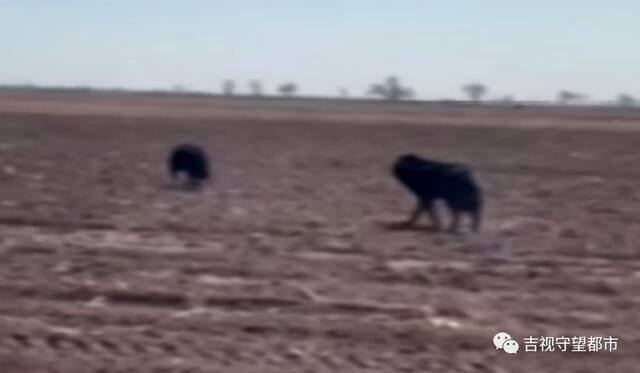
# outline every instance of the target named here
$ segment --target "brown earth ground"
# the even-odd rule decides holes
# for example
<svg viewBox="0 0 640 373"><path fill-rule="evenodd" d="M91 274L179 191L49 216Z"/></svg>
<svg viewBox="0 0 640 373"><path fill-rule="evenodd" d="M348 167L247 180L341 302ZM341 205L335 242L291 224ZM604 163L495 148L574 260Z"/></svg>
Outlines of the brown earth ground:
<svg viewBox="0 0 640 373"><path fill-rule="evenodd" d="M0 373L44 372L263 372L634 372L640 364L640 202L640 113L627 110L463 107L436 105L229 100L205 98L106 96L25 93L0 96ZM418 230L389 230L388 224L405 218L414 202L389 176L388 166L399 153L409 152L471 164L485 192L487 209L482 233L454 235ZM186 141L202 144L213 158L216 182L197 194L168 189L165 161L171 146ZM524 352L522 341L525 336L612 336L620 339L617 352ZM517 355L494 350L492 336L505 330L522 344Z"/></svg>

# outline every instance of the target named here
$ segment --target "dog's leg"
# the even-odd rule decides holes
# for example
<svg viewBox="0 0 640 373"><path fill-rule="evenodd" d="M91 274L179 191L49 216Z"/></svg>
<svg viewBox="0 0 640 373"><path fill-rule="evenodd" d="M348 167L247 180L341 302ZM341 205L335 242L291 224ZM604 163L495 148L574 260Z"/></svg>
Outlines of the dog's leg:
<svg viewBox="0 0 640 373"><path fill-rule="evenodd" d="M460 211L456 209L451 209L452 216L452 220L448 230L449 233L455 233L459 230L458 229L460 218Z"/></svg>
<svg viewBox="0 0 640 373"><path fill-rule="evenodd" d="M433 203L429 202L431 203L425 204L424 203L424 208L428 213L434 230L439 231L442 229L442 225L438 214Z"/></svg>
<svg viewBox="0 0 640 373"><path fill-rule="evenodd" d="M403 225L407 226L411 226L415 225L415 224L419 218L421 213L425 210L425 206L423 202L422 201L418 201L414 210L407 220L405 221Z"/></svg>
<svg viewBox="0 0 640 373"><path fill-rule="evenodd" d="M186 185L186 189L189 191L196 191L200 189L200 180L191 176L190 175L188 181Z"/></svg>
<svg viewBox="0 0 640 373"><path fill-rule="evenodd" d="M475 211L471 212L472 224L472 229L474 232L478 232L480 230L481 222L481 212L478 210L473 210Z"/></svg>
<svg viewBox="0 0 640 373"><path fill-rule="evenodd" d="M182 171L172 171L171 174L171 180L170 182L171 188L176 189L181 189L184 187L183 176L184 176Z"/></svg>

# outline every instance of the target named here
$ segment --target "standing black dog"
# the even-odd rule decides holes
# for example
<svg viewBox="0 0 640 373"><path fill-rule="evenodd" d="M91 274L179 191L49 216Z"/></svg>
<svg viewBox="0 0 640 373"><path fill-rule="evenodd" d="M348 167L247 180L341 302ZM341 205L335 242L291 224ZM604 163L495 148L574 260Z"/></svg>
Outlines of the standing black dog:
<svg viewBox="0 0 640 373"><path fill-rule="evenodd" d="M170 176L176 183L182 174L186 175L187 180L186 188L193 190L200 188L201 184L209 179L210 175L208 157L200 147L189 144L184 144L176 147L171 153L168 164Z"/></svg>
<svg viewBox="0 0 640 373"><path fill-rule="evenodd" d="M419 217L422 212L428 212L436 230L440 230L441 226L439 218L434 206L434 201L443 200L451 211L453 216L449 231L453 232L457 231L461 212L471 215L473 231L478 231L480 227L482 204L482 193L468 168L460 164L448 163L422 158L413 154L406 154L398 158L391 169L395 178L418 198L416 209L405 224L413 225Z"/></svg>

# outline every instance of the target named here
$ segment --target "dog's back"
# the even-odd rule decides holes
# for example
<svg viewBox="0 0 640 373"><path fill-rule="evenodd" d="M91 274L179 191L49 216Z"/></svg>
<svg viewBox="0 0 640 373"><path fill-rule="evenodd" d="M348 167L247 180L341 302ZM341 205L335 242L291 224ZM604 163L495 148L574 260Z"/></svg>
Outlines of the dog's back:
<svg viewBox="0 0 640 373"><path fill-rule="evenodd" d="M169 170L172 175L175 175L181 172L185 173L192 179L205 180L209 178L208 161L207 157L203 150L197 146L189 144L184 144L177 147L172 151L169 162Z"/></svg>
<svg viewBox="0 0 640 373"><path fill-rule="evenodd" d="M393 167L393 174L399 181L421 200L428 202L438 199L443 199L453 208L463 210L478 210L481 205L480 191L469 169L463 165L424 158L411 154L407 154L398 158Z"/></svg>

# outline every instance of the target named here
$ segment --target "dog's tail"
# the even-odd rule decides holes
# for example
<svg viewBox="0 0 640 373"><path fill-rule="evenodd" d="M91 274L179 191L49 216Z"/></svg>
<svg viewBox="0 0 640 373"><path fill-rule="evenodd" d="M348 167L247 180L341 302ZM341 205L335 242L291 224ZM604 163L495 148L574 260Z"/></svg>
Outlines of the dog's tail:
<svg viewBox="0 0 640 373"><path fill-rule="evenodd" d="M482 221L483 204L484 204L481 194L477 192L475 199L475 208L471 210L470 214L472 221L472 227L473 231L477 232L481 229Z"/></svg>

